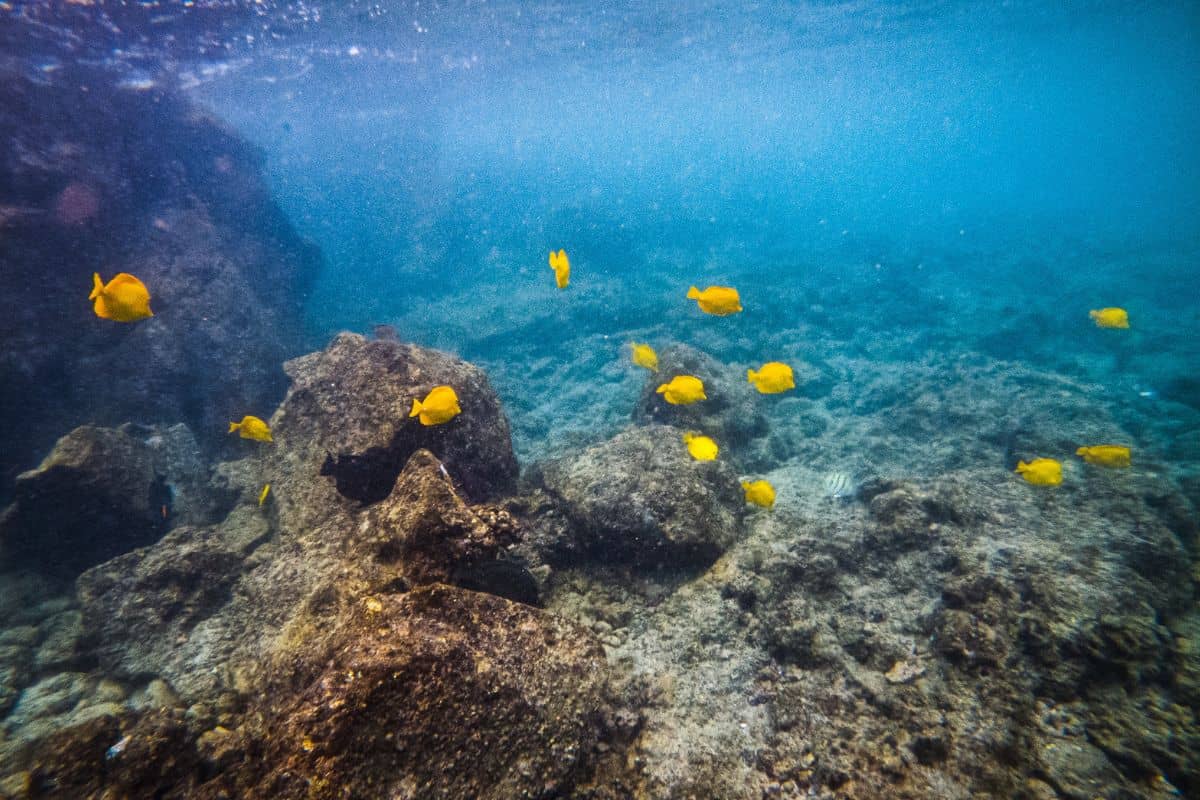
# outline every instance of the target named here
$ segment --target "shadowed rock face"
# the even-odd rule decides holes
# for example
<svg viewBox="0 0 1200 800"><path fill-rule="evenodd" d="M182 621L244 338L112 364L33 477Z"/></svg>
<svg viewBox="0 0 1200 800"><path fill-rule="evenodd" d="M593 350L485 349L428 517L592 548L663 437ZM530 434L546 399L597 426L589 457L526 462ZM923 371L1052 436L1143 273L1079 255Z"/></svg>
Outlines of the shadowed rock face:
<svg viewBox="0 0 1200 800"><path fill-rule="evenodd" d="M0 499L9 493L16 473L32 466L62 432L80 424L186 423L209 452L224 444L225 422L276 403L287 384L277 365L299 350L299 306L319 267L319 252L299 238L274 203L261 176L261 156L251 146L171 92L121 90L101 70L64 70L43 83L0 72L0 139L7 143L0 155L0 274L4 274L7 310L0 320L0 442ZM118 272L131 272L147 284L155 317L128 325L95 318L88 299L94 271L107 281Z"/></svg>

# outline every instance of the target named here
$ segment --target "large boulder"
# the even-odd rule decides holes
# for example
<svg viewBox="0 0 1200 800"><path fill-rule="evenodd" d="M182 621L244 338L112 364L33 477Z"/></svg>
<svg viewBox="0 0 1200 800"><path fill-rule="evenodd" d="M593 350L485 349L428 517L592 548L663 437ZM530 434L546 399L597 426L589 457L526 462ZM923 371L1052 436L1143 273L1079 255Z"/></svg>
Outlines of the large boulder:
<svg viewBox="0 0 1200 800"><path fill-rule="evenodd" d="M158 540L172 523L202 521L211 510L204 484L206 472L190 431L183 425L159 428L126 425L117 429L83 426L62 437L37 469L20 474L15 485L15 502L0 515L0 546L5 566L37 569L48 574L72 578L89 567Z"/></svg>
<svg viewBox="0 0 1200 800"><path fill-rule="evenodd" d="M561 552L579 551L585 558L622 559L640 565L691 563L701 565L711 563L741 535L744 502L737 476L723 459L702 463L692 459L683 443L681 430L666 426L652 425L630 429L577 455L554 461L541 467L544 488L556 499L573 525L567 530L574 539L557 544Z"/></svg>
<svg viewBox="0 0 1200 800"><path fill-rule="evenodd" d="M293 384L272 423L279 449L287 450L291 473L304 461L299 471L305 478L314 464L343 497L361 504L375 503L385 498L410 455L424 448L439 458L469 497L482 500L510 489L518 473L507 420L485 373L472 365L445 353L387 339L369 340L357 334L342 333L325 350L286 362L285 369ZM410 415L413 399L423 399L434 386L452 385L463 412L445 424L426 427Z"/></svg>

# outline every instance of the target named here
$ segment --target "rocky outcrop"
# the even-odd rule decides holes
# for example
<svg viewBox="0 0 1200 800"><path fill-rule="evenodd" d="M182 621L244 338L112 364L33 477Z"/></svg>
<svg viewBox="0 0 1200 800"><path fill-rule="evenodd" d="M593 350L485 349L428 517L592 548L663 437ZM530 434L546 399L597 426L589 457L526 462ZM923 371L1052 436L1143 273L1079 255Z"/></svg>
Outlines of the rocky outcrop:
<svg viewBox="0 0 1200 800"><path fill-rule="evenodd" d="M0 155L0 262L10 309L0 320L0 442L0 498L6 497L19 470L28 469L62 432L80 424L187 423L210 453L224 443L224 422L275 404L287 384L277 365L299 349L299 303L319 269L319 253L298 237L271 198L261 172L261 154L220 123L192 107L181 95L158 88L142 91L124 88L104 70L66 68L34 79L6 70L0 78L0 137L9 144ZM88 300L94 271L107 280L120 271L134 274L148 286L155 317L128 325L96 318Z"/></svg>
<svg viewBox="0 0 1200 800"><path fill-rule="evenodd" d="M543 465L541 482L572 523L559 542L543 542L552 559L574 554L587 559L622 560L645 566L666 563L674 565L708 565L739 538L744 502L738 480L724 459L702 463L692 459L683 443L681 430L667 426L649 425L628 430L577 455Z"/></svg>
<svg viewBox="0 0 1200 800"><path fill-rule="evenodd" d="M86 568L158 540L171 524L205 521L213 507L206 490L206 471L191 433L184 425L156 428L125 425L117 429L83 426L62 437L39 467L18 476L14 503L0 515L0 557L7 568L35 569L56 576L72 578Z"/></svg>
<svg viewBox="0 0 1200 800"><path fill-rule="evenodd" d="M160 542L97 566L80 577L77 586L93 654L107 673L130 679L148 674L163 678L189 702L243 691L262 677L263 665L292 639L307 642L308 631L326 629L338 610L369 592L392 593L435 582L460 583L536 603L536 588L518 563L505 561L507 571L489 566L521 535L516 520L499 508L468 503L473 496L495 493L516 475L506 421L482 371L449 356L409 345L342 334L325 350L286 364L294 382L279 410L271 418L274 442L239 441L248 457L218 466L213 494L231 498L232 510L221 523L178 527ZM412 400L441 382L455 386L464 412L446 425L426 428L408 414ZM373 470L363 484L387 486L371 503L347 494L348 473L321 474L324 463L348 459L360 467L365 458ZM444 462L422 447L427 444L451 460ZM258 503L264 483L272 486L262 505Z"/></svg>

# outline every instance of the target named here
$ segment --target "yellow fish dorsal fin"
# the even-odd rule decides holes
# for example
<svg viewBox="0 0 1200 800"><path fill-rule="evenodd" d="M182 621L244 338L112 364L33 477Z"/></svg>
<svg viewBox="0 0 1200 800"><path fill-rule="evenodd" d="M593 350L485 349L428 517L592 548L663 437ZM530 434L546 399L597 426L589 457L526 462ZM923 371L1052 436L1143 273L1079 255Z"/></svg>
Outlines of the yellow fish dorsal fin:
<svg viewBox="0 0 1200 800"><path fill-rule="evenodd" d="M691 286L688 291L686 295L688 299L694 300L699 299L701 293L699 289L695 286Z"/></svg>
<svg viewBox="0 0 1200 800"><path fill-rule="evenodd" d="M230 422L228 432L235 432L241 428L241 422Z"/></svg>
<svg viewBox="0 0 1200 800"><path fill-rule="evenodd" d="M421 403L418 399L414 399L413 401L411 410L409 416L411 417L415 417L419 415L421 411L422 407Z"/></svg>
<svg viewBox="0 0 1200 800"><path fill-rule="evenodd" d="M93 273L93 279L94 285L88 299L93 300L101 296L104 289L104 284L100 277L99 273Z"/></svg>

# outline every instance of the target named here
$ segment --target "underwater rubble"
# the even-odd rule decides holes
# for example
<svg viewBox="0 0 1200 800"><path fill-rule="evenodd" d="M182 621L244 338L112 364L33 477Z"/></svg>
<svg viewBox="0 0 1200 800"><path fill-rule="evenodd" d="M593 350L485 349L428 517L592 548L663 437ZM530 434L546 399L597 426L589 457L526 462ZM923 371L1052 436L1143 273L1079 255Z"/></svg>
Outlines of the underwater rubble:
<svg viewBox="0 0 1200 800"><path fill-rule="evenodd" d="M1032 487L1009 473L1003 455L1117 425L1100 413L1042 417L1027 410L989 463L967 463L936 475L866 476L847 498L818 492L819 476L787 463L766 474L785 498L773 511L747 510L729 462L692 462L675 427L649 423L537 466L518 484L505 415L483 372L457 358L409 344L342 333L325 349L286 363L292 387L270 420L273 443L245 442L243 458L217 464L158 542L128 542L128 551L83 570L71 596L57 596L32 573L3 585L8 628L0 632L0 754L7 769L0 790L12 797L278 797L875 798L880 797L1161 798L1200 791L1200 616L1196 608L1197 514L1168 474L1157 469L1075 471L1063 487ZM1013 380L1010 371L972 370L930 406L938 375L910 391L925 399L886 409L892 435L930 436L922 417L952 414L986 433L993 408L978 402L979 385ZM144 488L148 442L164 431L84 428L66 436L52 464L94 442L123 442L112 482ZM425 428L407 415L410 402L442 382L457 386L464 412L447 424ZM44 514L69 488L22 496L4 516ZM1090 399L1060 382L1053 413ZM85 467L56 478L82 488L97 477ZM785 435L774 418L762 436Z"/></svg>

